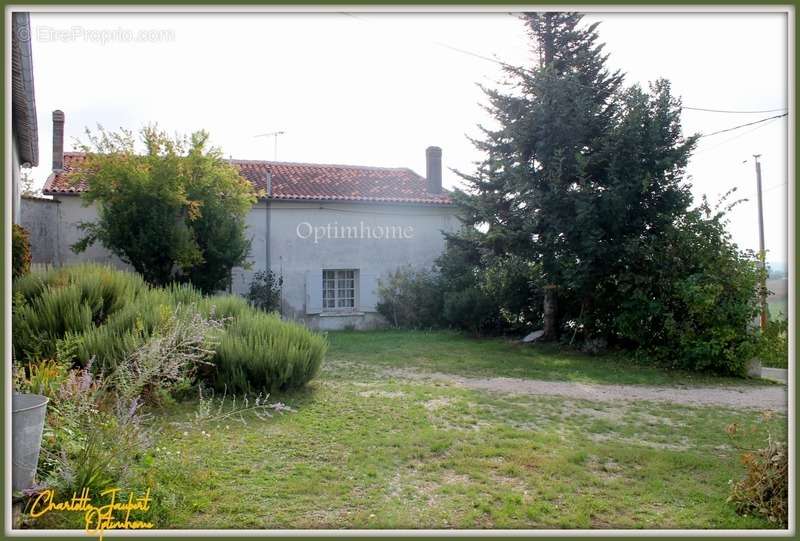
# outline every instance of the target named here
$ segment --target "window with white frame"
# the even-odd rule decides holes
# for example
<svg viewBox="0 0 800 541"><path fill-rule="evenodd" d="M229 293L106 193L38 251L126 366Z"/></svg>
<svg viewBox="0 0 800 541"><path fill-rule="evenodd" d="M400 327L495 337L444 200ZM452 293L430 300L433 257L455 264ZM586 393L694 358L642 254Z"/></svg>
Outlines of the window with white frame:
<svg viewBox="0 0 800 541"><path fill-rule="evenodd" d="M323 285L322 290L323 296L322 303L323 311L330 312L345 311L354 311L356 306L356 286L357 270L323 270Z"/></svg>

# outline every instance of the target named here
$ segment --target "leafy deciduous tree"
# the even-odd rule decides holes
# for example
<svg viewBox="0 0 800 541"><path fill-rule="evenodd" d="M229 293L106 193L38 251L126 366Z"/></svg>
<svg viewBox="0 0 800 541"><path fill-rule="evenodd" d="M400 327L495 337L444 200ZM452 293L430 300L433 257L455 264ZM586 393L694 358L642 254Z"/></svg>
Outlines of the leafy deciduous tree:
<svg viewBox="0 0 800 541"><path fill-rule="evenodd" d="M210 292L224 287L232 268L244 264L249 250L249 241L245 236L245 217L257 196L251 184L240 176L235 167L225 162L220 151L207 146L208 133L200 131L188 138L171 137L153 125L142 129L140 136L146 152L136 154L136 137L127 129L113 134L100 128L95 134L87 130L89 144L82 146L87 158L82 168L71 173L73 183L85 182L84 203L97 205L98 220L79 225L86 234L73 248L79 253L97 241L131 266L152 284L161 285L174 281L189 281L205 292Z"/></svg>

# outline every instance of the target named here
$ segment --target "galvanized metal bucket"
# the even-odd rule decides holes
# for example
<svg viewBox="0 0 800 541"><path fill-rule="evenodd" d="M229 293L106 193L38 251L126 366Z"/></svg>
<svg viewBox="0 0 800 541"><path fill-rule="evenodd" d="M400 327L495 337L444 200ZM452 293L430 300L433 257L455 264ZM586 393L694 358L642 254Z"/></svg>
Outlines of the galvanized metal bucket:
<svg viewBox="0 0 800 541"><path fill-rule="evenodd" d="M12 401L12 490L19 491L29 488L33 485L36 472L41 445L47 403L49 399L44 396L33 394L21 394L13 393Z"/></svg>

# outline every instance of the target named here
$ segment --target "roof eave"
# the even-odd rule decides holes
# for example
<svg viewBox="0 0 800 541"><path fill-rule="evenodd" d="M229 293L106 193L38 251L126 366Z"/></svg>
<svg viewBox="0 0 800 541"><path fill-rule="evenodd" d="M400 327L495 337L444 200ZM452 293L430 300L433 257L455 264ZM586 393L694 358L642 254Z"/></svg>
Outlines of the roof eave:
<svg viewBox="0 0 800 541"><path fill-rule="evenodd" d="M366 198L329 197L319 196L268 196L258 198L259 202L303 202L326 203L348 203L371 204L402 205L416 205L442 207L449 207L454 206L453 201L442 201L418 199Z"/></svg>
<svg viewBox="0 0 800 541"><path fill-rule="evenodd" d="M293 197L261 197L257 200L262 203L269 201L270 202L318 203L320 204L343 203L412 206L441 207L455 207L454 203L450 201L401 200L354 198L332 198L291 196ZM48 187L54 177L52 173L46 182L42 191L43 195L56 196L79 196L84 192L80 191L52 190Z"/></svg>
<svg viewBox="0 0 800 541"><path fill-rule="evenodd" d="M12 65L15 61L19 69L21 88L13 85L13 99L16 103L13 109L14 120L13 125L21 162L37 167L39 158L38 145L38 131L30 38L31 34L29 14L25 12L14 12L12 22L13 26L12 41Z"/></svg>

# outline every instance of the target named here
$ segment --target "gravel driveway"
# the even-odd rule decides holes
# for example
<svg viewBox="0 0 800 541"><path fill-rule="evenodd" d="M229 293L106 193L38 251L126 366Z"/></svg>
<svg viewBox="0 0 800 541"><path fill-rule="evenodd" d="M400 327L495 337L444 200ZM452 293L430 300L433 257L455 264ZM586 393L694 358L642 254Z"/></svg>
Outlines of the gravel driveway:
<svg viewBox="0 0 800 541"><path fill-rule="evenodd" d="M445 382L472 389L519 394L527 394L564 397L594 401L656 401L698 406L706 405L787 412L787 387L782 385L734 385L709 387L687 386L660 386L580 383L576 382L548 381L502 377L486 378L467 377L450 374L425 372L409 369L394 369L387 372L390 376L403 379L426 380Z"/></svg>

